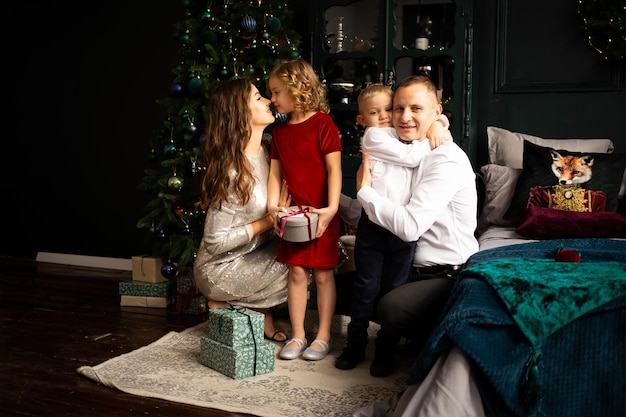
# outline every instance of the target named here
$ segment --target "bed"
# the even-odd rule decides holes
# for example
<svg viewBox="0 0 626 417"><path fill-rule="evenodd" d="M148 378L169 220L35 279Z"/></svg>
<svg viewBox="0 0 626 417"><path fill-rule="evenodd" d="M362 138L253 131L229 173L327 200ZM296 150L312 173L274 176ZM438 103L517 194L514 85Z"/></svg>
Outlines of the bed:
<svg viewBox="0 0 626 417"><path fill-rule="evenodd" d="M478 227L480 250L469 259L459 276L440 322L412 367L406 390L388 401L358 411L353 416L517 416L626 416L626 217L623 204L626 180L626 155L613 153L613 143L607 139L549 140L496 127L488 127L489 163L480 169L485 191ZM552 165L561 162L566 155L589 163L593 173L577 186L579 210L561 206L573 201L564 202L554 184L560 184L566 173Z"/></svg>

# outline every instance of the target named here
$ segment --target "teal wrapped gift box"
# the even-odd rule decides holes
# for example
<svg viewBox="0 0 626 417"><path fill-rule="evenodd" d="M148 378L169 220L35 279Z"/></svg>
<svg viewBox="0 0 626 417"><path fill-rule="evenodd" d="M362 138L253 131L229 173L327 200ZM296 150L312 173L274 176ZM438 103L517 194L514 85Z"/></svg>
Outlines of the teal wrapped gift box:
<svg viewBox="0 0 626 417"><path fill-rule="evenodd" d="M150 297L163 297L168 298L175 293L175 281L170 281L157 283L153 283L130 280L127 280L119 282L119 294L124 295Z"/></svg>
<svg viewBox="0 0 626 417"><path fill-rule="evenodd" d="M216 341L211 339L207 336L200 336L201 344L200 363L225 375L234 379L241 379L253 376L270 373L274 371L275 361L275 345L264 340L259 341L256 345L252 344L235 348Z"/></svg>
<svg viewBox="0 0 626 417"><path fill-rule="evenodd" d="M241 307L232 306L224 308L210 309L208 320L208 337L213 340L230 347L237 347L251 345L256 339L257 345L264 341L264 314L248 309Z"/></svg>

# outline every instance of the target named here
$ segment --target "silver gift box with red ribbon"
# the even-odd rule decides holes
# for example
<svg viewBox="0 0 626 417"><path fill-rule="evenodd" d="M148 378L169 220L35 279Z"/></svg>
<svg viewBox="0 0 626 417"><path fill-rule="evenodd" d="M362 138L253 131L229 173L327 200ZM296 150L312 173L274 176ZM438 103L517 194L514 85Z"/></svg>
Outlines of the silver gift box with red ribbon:
<svg viewBox="0 0 626 417"><path fill-rule="evenodd" d="M311 207L305 206L290 206L286 212L279 212L278 215L280 230L280 236L285 240L292 242L306 242L315 239L318 221L318 215L309 211Z"/></svg>

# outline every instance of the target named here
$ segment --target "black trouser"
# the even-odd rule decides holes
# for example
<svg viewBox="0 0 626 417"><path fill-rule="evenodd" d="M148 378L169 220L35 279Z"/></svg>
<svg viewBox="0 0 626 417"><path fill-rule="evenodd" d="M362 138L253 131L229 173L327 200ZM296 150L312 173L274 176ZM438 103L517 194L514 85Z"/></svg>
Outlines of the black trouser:
<svg viewBox="0 0 626 417"><path fill-rule="evenodd" d="M456 280L459 270L452 270L444 267L440 272L427 274L423 273L411 275L411 281L389 292L379 300L377 307L378 318L385 335L390 339L387 343L377 340L377 344L386 345L396 344L400 337L404 337L410 339L419 351L434 329L442 314ZM378 337L381 337L380 331Z"/></svg>
<svg viewBox="0 0 626 417"><path fill-rule="evenodd" d="M381 296L409 281L416 242L405 242L389 231L375 224L368 219L364 211L358 224L355 247L355 259L356 273L351 296L351 320L347 328L348 338L348 345L356 347L365 346L368 338L367 330L369 323L376 311L376 303Z"/></svg>

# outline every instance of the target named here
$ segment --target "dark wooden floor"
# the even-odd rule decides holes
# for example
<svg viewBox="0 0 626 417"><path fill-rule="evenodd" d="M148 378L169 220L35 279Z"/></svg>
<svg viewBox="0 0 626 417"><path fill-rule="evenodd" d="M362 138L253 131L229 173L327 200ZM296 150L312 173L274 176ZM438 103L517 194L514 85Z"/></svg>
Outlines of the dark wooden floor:
<svg viewBox="0 0 626 417"><path fill-rule="evenodd" d="M177 417L194 416L219 417L248 416L253 414L236 414L131 395L100 385L75 372L80 366L97 364L150 343L171 331L181 331L202 321L202 316L172 314L163 309L150 309L119 306L118 281L131 279L130 272L57 265L23 259L0 257L0 416L78 416L82 417L149 416Z"/></svg>

